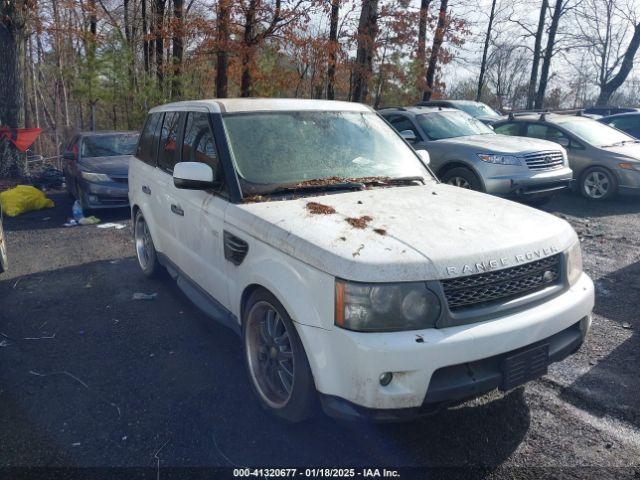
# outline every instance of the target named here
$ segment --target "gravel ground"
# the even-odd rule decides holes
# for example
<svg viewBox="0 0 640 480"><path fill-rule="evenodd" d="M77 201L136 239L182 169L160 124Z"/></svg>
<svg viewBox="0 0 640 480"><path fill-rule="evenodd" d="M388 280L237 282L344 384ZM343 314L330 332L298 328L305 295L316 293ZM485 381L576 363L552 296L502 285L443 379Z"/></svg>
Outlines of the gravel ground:
<svg viewBox="0 0 640 480"><path fill-rule="evenodd" d="M73 467L138 466L152 469L191 466L334 466L395 466L480 467L475 476L501 478L640 478L640 345L638 303L640 296L640 199L622 199L595 205L569 194L559 197L545 209L568 220L582 237L585 268L598 286L592 335L576 355L552 367L546 377L505 394L494 394L422 420L400 425L341 423L322 416L302 425L285 425L262 411L254 399L242 363L240 339L196 310L169 279L146 280L135 263L128 211L97 213L102 220L126 223L125 230L101 230L94 226L62 228L72 204L64 193L52 193L56 208L5 220L11 270L0 277L0 455L1 467ZM132 301L134 292L158 293L154 301Z"/></svg>

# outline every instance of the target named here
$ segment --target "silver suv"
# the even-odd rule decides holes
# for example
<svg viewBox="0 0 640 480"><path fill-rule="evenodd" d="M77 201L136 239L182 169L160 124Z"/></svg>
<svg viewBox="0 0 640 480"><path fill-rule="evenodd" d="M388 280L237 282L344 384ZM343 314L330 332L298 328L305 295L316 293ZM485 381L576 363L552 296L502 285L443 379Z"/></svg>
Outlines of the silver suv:
<svg viewBox="0 0 640 480"><path fill-rule="evenodd" d="M561 146L545 140L518 138L497 134L489 127L462 111L449 108L417 107L383 109L380 113L414 148L427 150L431 158L431 164L442 181L449 184L506 197L518 198L529 203L544 203L558 191L568 187L572 179L572 171L568 166L566 151Z"/></svg>
<svg viewBox="0 0 640 480"><path fill-rule="evenodd" d="M510 116L508 120L493 123L495 131L504 134L541 138L552 141L567 148L570 165L574 172L580 192L590 200L604 200L618 194L640 195L640 141L619 130L586 117L554 114L522 114Z"/></svg>

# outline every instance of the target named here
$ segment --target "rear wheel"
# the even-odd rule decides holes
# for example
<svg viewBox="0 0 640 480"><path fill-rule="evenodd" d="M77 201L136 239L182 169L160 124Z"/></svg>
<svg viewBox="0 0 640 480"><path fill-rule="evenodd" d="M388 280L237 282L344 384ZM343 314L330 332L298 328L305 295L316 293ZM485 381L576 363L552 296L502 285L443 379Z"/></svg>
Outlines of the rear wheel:
<svg viewBox="0 0 640 480"><path fill-rule="evenodd" d="M450 170L446 171L442 177L442 181L447 184L467 189L478 191L482 191L482 184L476 174L467 168L461 167L457 167Z"/></svg>
<svg viewBox="0 0 640 480"><path fill-rule="evenodd" d="M300 422L310 417L313 412L316 395L314 381L304 348L291 319L284 308L272 294L262 289L253 293L248 300L243 317L243 332L245 352L245 359L252 386L258 397L262 406L277 416L291 422Z"/></svg>
<svg viewBox="0 0 640 480"><path fill-rule="evenodd" d="M614 175L607 169L600 167L592 167L582 174L580 184L580 188L582 195L591 200L596 200L598 201L610 198L617 192L617 181Z"/></svg>
<svg viewBox="0 0 640 480"><path fill-rule="evenodd" d="M134 236L136 251L138 262L144 274L148 277L153 277L157 275L160 270L160 265L157 258L157 254L155 248L147 223L141 211L138 211L135 216L134 231Z"/></svg>

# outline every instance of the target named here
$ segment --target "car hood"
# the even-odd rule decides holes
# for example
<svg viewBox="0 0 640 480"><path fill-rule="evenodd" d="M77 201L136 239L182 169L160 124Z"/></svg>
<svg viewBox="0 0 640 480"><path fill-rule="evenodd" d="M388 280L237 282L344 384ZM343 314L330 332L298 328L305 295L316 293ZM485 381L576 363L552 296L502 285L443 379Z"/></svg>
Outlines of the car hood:
<svg viewBox="0 0 640 480"><path fill-rule="evenodd" d="M634 160L640 161L640 143L629 143L624 145L612 147L607 147L605 148L601 147L603 151L609 152L613 152L622 156L628 157Z"/></svg>
<svg viewBox="0 0 640 480"><path fill-rule="evenodd" d="M129 159L133 157L130 155L123 155L119 156L97 157L82 158L79 163L80 169L96 173L102 173L111 175L126 176L128 173L128 169Z"/></svg>
<svg viewBox="0 0 640 480"><path fill-rule="evenodd" d="M500 269L552 255L569 248L578 238L567 222L544 212L513 202L447 185L434 183L424 186L386 188L279 201L245 204L233 208L233 226L291 256L336 277L357 281L410 281L440 279ZM317 202L335 209L335 214L312 214L307 208L308 202ZM357 218L368 215L371 219L366 229L357 229L347 222L347 218Z"/></svg>
<svg viewBox="0 0 640 480"><path fill-rule="evenodd" d="M497 134L488 134L484 135L478 135L466 136L440 140L435 142L440 143L462 146L473 147L477 153L487 153L491 152L509 154L521 154L552 150L559 151L564 150L561 146L555 143L546 140Z"/></svg>

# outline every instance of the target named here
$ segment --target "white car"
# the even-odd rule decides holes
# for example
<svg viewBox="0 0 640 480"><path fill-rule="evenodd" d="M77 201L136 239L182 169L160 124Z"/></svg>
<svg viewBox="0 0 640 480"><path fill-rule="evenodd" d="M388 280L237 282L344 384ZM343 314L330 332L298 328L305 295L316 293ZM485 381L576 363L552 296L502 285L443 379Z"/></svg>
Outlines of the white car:
<svg viewBox="0 0 640 480"><path fill-rule="evenodd" d="M313 412L317 399L328 415L386 420L412 418L496 389L507 390L545 374L550 363L562 360L580 347L590 327L594 296L593 282L583 272L578 237L567 222L532 208L483 194L439 183L429 169L427 152L415 152L376 112L361 104L314 100L264 99L221 99L169 104L151 109L129 168L129 192L138 261L145 275L152 276L164 265L195 304L243 336L247 370L260 403L288 421L302 421Z"/></svg>

